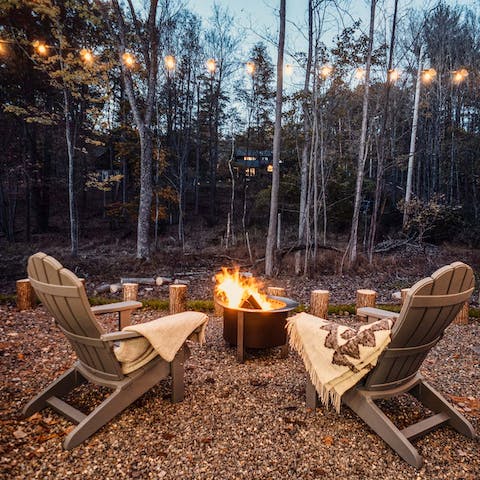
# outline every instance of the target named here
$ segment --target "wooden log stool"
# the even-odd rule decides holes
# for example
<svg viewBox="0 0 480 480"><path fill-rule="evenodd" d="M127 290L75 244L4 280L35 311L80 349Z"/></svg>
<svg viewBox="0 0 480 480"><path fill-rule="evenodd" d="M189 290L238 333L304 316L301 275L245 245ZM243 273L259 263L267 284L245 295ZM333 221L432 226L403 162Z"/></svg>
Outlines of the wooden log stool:
<svg viewBox="0 0 480 480"><path fill-rule="evenodd" d="M359 320L368 321L368 316L366 317L363 315L359 315L358 309L365 307L375 307L377 294L376 291L368 289L358 289L356 299L356 313Z"/></svg>
<svg viewBox="0 0 480 480"><path fill-rule="evenodd" d="M330 294L328 290L314 290L311 292L310 305L310 314L314 315L323 319L327 319L328 315L328 310L329 298Z"/></svg>
<svg viewBox="0 0 480 480"><path fill-rule="evenodd" d="M29 279L21 279L16 282L17 298L17 306L18 310L24 310L33 309L35 304L35 293Z"/></svg>
<svg viewBox="0 0 480 480"><path fill-rule="evenodd" d="M176 284L169 286L169 313L172 314L180 313L186 311L186 305L187 285Z"/></svg>
<svg viewBox="0 0 480 480"><path fill-rule="evenodd" d="M135 301L137 300L138 292L138 283L123 283L122 287L123 293L123 300L126 301L132 300Z"/></svg>
<svg viewBox="0 0 480 480"><path fill-rule="evenodd" d="M272 286L267 288L267 294L271 296L285 297L286 294L285 289L286 288L278 287L274 287Z"/></svg>
<svg viewBox="0 0 480 480"><path fill-rule="evenodd" d="M463 325L467 325L469 320L469 302L465 302L465 303L453 321L453 323Z"/></svg>

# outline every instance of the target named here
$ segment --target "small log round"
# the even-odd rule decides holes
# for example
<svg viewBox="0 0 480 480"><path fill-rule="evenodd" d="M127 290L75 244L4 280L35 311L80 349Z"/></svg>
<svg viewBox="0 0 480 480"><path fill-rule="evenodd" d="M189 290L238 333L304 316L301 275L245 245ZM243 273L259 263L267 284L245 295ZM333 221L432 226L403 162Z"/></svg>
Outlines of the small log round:
<svg viewBox="0 0 480 480"><path fill-rule="evenodd" d="M214 316L219 317L223 316L223 307L218 303L216 295L215 294L213 299L214 305Z"/></svg>
<svg viewBox="0 0 480 480"><path fill-rule="evenodd" d="M375 307L376 299L376 293L374 290L364 289L357 290L356 303L356 308L367 307Z"/></svg>
<svg viewBox="0 0 480 480"><path fill-rule="evenodd" d="M453 323L457 324L464 325L468 324L469 318L469 304L470 303L466 302L465 303L453 321Z"/></svg>
<svg viewBox="0 0 480 480"><path fill-rule="evenodd" d="M17 298L17 308L20 310L24 310L33 309L35 302L35 293L29 279L21 279L16 282Z"/></svg>
<svg viewBox="0 0 480 480"><path fill-rule="evenodd" d="M186 305L187 285L176 284L174 285L169 285L169 310L170 314L174 314L184 312L186 309Z"/></svg>
<svg viewBox="0 0 480 480"><path fill-rule="evenodd" d="M401 289L401 303L402 305L405 301L407 295L410 290L410 288L405 288L407 289Z"/></svg>
<svg viewBox="0 0 480 480"><path fill-rule="evenodd" d="M267 294L271 296L274 296L285 297L286 294L285 289L286 288L278 287L274 287L272 286L267 288Z"/></svg>
<svg viewBox="0 0 480 480"><path fill-rule="evenodd" d="M123 283L122 288L123 286L123 300L126 301L132 300L135 301L137 300L138 290L138 283Z"/></svg>
<svg viewBox="0 0 480 480"><path fill-rule="evenodd" d="M310 305L310 314L314 315L323 319L327 319L328 313L328 308L329 298L330 294L328 290L314 290L311 292Z"/></svg>

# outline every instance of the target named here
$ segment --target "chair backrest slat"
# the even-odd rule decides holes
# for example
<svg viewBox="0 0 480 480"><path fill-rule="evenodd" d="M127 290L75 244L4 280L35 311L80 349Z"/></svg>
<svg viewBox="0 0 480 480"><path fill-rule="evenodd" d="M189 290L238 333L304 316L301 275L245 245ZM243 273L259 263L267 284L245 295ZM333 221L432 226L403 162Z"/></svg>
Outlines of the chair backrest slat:
<svg viewBox="0 0 480 480"><path fill-rule="evenodd" d="M398 319L392 331L392 340L374 368L365 381L366 388L375 389L384 389L387 384L391 387L398 386L407 381L415 375L430 350L442 336L445 329L452 321L472 294L474 285L474 277L472 269L466 264L459 262L455 262L436 271L432 276L419 281L409 290Z"/></svg>
<svg viewBox="0 0 480 480"><path fill-rule="evenodd" d="M76 275L64 268L59 262L43 253L37 253L29 258L28 267L28 273L33 287L41 301L54 317L57 323L71 344L83 366L93 373L101 377L111 379L122 378L121 367L113 353L111 342L103 342L100 338L104 332L92 313L84 287Z"/></svg>

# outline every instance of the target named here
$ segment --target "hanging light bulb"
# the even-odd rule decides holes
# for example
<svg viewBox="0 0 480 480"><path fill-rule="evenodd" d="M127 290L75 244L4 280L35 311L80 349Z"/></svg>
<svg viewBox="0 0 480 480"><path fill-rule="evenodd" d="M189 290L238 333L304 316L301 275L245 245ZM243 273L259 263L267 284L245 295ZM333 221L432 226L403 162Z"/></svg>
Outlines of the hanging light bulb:
<svg viewBox="0 0 480 480"><path fill-rule="evenodd" d="M428 83L432 81L435 77L437 73L435 69L431 68L427 69L422 71L421 77L423 82Z"/></svg>
<svg viewBox="0 0 480 480"><path fill-rule="evenodd" d="M355 78L359 80L362 80L365 76L365 69L361 67L360 67L355 70Z"/></svg>
<svg viewBox="0 0 480 480"><path fill-rule="evenodd" d="M400 71L397 69L392 69L388 71L388 81L394 83L399 79L400 75Z"/></svg>
<svg viewBox="0 0 480 480"><path fill-rule="evenodd" d="M289 64L286 64L285 67L285 72L286 76L291 76L293 72L293 65Z"/></svg>
<svg viewBox="0 0 480 480"><path fill-rule="evenodd" d="M214 74L216 70L216 62L213 58L209 58L206 63L206 67L208 71L210 74Z"/></svg>
<svg viewBox="0 0 480 480"><path fill-rule="evenodd" d="M94 57L91 51L87 49L82 49L80 52L80 56L83 60L85 63L89 64L93 63L94 59Z"/></svg>
<svg viewBox="0 0 480 480"><path fill-rule="evenodd" d="M32 44L38 54L43 55L41 56L47 55L48 51L48 47L43 42L36 40Z"/></svg>
<svg viewBox="0 0 480 480"><path fill-rule="evenodd" d="M326 64L320 68L320 76L324 79L325 79L330 76L333 70L333 69L330 65Z"/></svg>
<svg viewBox="0 0 480 480"><path fill-rule="evenodd" d="M167 55L164 59L165 66L169 72L171 72L175 70L176 66L176 61L175 57L171 55Z"/></svg>
<svg viewBox="0 0 480 480"><path fill-rule="evenodd" d="M255 72L256 68L256 66L254 62L252 61L248 61L246 64L246 71L248 75L253 76Z"/></svg>
<svg viewBox="0 0 480 480"><path fill-rule="evenodd" d="M125 52L122 56L123 63L129 68L133 67L135 63L135 58L131 53L127 52Z"/></svg>

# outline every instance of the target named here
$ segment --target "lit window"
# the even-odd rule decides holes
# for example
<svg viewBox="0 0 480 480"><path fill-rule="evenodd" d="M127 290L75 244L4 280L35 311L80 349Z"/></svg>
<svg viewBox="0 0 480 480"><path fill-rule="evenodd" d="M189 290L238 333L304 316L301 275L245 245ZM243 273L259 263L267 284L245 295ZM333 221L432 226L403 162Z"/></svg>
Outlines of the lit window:
<svg viewBox="0 0 480 480"><path fill-rule="evenodd" d="M250 167L246 169L245 168L245 173L247 177L251 177L256 175L256 169L254 167Z"/></svg>
<svg viewBox="0 0 480 480"><path fill-rule="evenodd" d="M273 171L273 165L269 164L267 167L267 172L272 173Z"/></svg>
<svg viewBox="0 0 480 480"><path fill-rule="evenodd" d="M255 161L256 159L256 157L252 156L245 156L243 157L244 161Z"/></svg>

